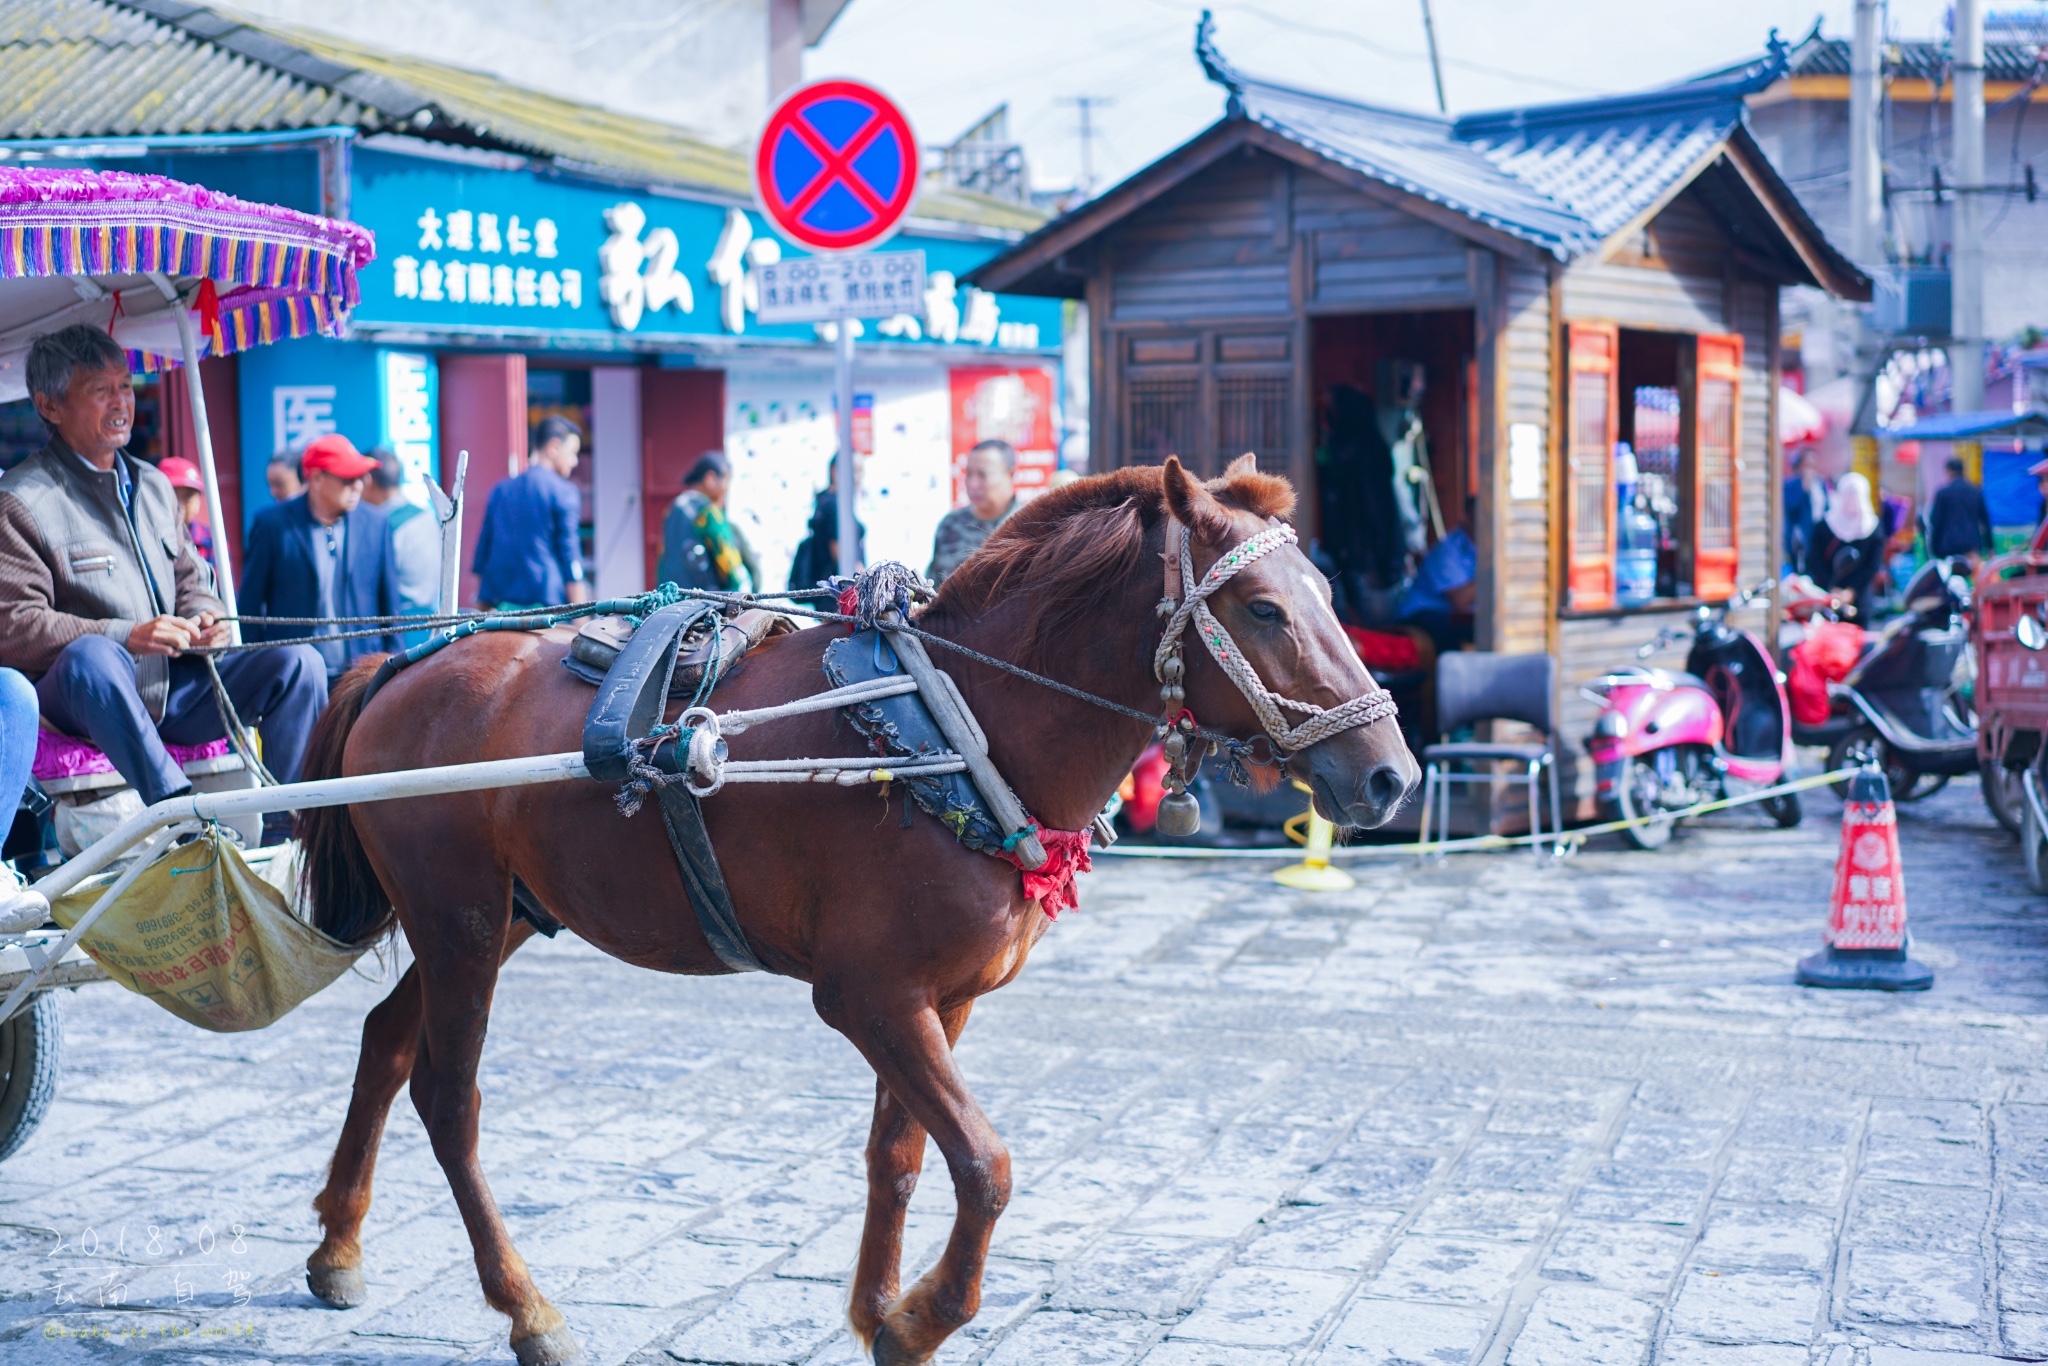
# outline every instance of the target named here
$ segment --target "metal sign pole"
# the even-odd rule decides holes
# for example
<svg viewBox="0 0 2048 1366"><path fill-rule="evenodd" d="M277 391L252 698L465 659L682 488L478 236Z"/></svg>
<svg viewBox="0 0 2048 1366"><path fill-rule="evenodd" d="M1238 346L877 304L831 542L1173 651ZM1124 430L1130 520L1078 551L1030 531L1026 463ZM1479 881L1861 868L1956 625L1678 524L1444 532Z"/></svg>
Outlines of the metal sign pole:
<svg viewBox="0 0 2048 1366"><path fill-rule="evenodd" d="M185 303L170 280L161 272L151 272L149 277L163 295L173 315L181 345L183 364L206 505L214 536L214 559L216 594L231 618L239 615L229 548L229 533L224 514L200 367L199 347L196 329ZM238 620L230 624L230 639L235 645L243 642Z"/></svg>
<svg viewBox="0 0 2048 1366"><path fill-rule="evenodd" d="M849 315L842 315L838 322L837 351L838 462L836 474L837 513L838 573L849 578L859 572L860 562L855 502L858 486L853 434L854 374L854 319Z"/></svg>

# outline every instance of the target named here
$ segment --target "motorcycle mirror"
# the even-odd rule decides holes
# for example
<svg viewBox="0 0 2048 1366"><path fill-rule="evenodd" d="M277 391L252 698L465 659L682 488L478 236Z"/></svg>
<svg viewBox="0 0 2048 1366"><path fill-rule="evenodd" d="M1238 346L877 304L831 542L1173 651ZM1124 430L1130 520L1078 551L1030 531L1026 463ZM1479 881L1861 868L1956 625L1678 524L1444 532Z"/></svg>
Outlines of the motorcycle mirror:
<svg viewBox="0 0 2048 1366"><path fill-rule="evenodd" d="M2024 612L2016 621L2014 629L2015 638L2022 647L2030 651L2038 652L2048 647L2048 629L2036 615Z"/></svg>

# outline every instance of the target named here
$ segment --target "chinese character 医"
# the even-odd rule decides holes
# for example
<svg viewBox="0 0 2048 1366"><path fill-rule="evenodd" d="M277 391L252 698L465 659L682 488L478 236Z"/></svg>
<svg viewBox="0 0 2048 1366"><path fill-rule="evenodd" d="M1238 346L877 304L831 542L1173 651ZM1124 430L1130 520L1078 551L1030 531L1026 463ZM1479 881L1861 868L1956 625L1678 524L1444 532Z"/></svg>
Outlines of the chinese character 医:
<svg viewBox="0 0 2048 1366"><path fill-rule="evenodd" d="M396 298L418 298L420 290L419 263L413 256L400 256L393 261L393 290Z"/></svg>
<svg viewBox="0 0 2048 1366"><path fill-rule="evenodd" d="M473 216L469 210L455 210L446 217L446 235L448 249L458 251L475 250L472 232Z"/></svg>
<svg viewBox="0 0 2048 1366"><path fill-rule="evenodd" d="M476 217L477 241L477 250L488 253L496 253L502 250L502 243L500 238L497 214L483 213Z"/></svg>
<svg viewBox="0 0 2048 1366"><path fill-rule="evenodd" d="M420 229L419 250L438 250L443 248L442 221L432 207L428 207L417 221L417 225Z"/></svg>
<svg viewBox="0 0 2048 1366"><path fill-rule="evenodd" d="M535 245L535 254L542 258L553 258L557 256L557 226L553 220L548 218L536 219L533 230Z"/></svg>
<svg viewBox="0 0 2048 1366"><path fill-rule="evenodd" d="M522 226L518 215L513 215L508 221L505 233L507 246L511 255L528 254L532 251L530 230Z"/></svg>

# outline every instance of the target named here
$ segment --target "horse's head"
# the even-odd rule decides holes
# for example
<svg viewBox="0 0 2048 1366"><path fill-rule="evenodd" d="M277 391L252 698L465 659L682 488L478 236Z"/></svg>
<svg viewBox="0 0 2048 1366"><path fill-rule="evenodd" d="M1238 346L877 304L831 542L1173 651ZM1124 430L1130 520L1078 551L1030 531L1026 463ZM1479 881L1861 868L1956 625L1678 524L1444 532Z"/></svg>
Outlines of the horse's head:
<svg viewBox="0 0 2048 1366"><path fill-rule="evenodd" d="M1267 689L1278 697L1330 709L1379 690L1336 619L1326 579L1297 547L1290 544L1272 550L1229 578L1208 600L1209 608ZM1420 772L1391 714L1323 738L1289 757L1286 771L1309 786L1317 809L1340 827L1371 828L1385 823L1418 783ZM1191 536L1197 578L1220 557L1290 515L1295 493L1285 480L1258 473L1252 455L1233 461L1221 478L1205 485L1189 475L1176 459L1168 458L1163 471L1166 506ZM1195 640L1189 640L1185 649L1187 704L1204 725L1249 738L1264 730L1248 698ZM1282 708L1288 724L1298 724L1305 714Z"/></svg>

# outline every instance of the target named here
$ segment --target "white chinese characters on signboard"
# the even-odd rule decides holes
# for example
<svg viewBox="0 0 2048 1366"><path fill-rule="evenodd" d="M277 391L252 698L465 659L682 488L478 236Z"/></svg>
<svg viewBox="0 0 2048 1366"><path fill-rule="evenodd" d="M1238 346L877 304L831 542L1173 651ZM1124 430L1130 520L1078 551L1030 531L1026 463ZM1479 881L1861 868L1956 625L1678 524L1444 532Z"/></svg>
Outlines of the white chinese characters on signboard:
<svg viewBox="0 0 2048 1366"><path fill-rule="evenodd" d="M584 275L577 269L475 261L446 260L405 254L393 259L393 292L396 298L507 307L580 308ZM551 219L541 218L528 223L521 216L453 210L443 216L429 205L417 219L417 252L458 252L551 260L558 256L558 227Z"/></svg>
<svg viewBox="0 0 2048 1366"><path fill-rule="evenodd" d="M338 430L333 411L337 391L334 385L298 385L273 387L273 450L296 452L314 440Z"/></svg>
<svg viewBox="0 0 2048 1366"><path fill-rule="evenodd" d="M391 260L393 295L403 300L510 308L580 310L584 303L586 271L559 264L562 237L556 220L466 209L440 210L429 204L416 216L416 248ZM595 296L617 329L632 333L665 309L693 315L696 301L690 274L681 267L682 241L671 227L649 228L645 207L622 200L602 211L607 235L597 250ZM950 270L927 274L921 300L883 318L872 328L884 339L1034 350L1041 344L1038 324L1002 321L998 299L989 292L961 284ZM745 334L751 318L759 322L762 269L784 260L781 242L757 233L747 212L730 207L704 269L717 294L718 325L728 334ZM822 322L815 325L820 339L836 337L836 323Z"/></svg>
<svg viewBox="0 0 2048 1366"><path fill-rule="evenodd" d="M435 418L431 381L434 362L430 356L418 353L387 351L382 353L383 372L384 433L405 474L406 496L425 505L424 485L436 476L434 456Z"/></svg>
<svg viewBox="0 0 2048 1366"><path fill-rule="evenodd" d="M902 315L907 308L920 306L925 289L923 251L897 251L832 257L810 256L759 266L757 317L764 323L809 322L847 317L884 318Z"/></svg>

